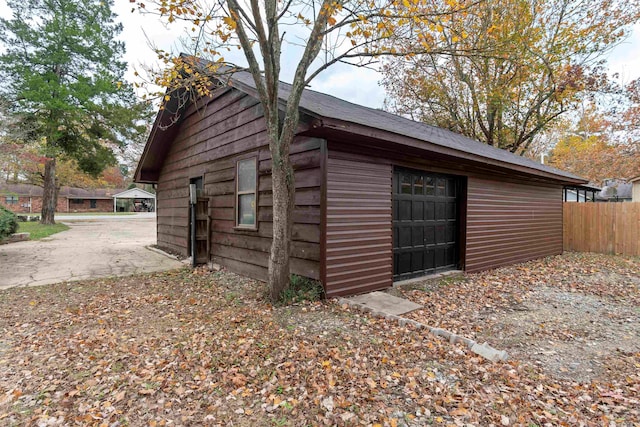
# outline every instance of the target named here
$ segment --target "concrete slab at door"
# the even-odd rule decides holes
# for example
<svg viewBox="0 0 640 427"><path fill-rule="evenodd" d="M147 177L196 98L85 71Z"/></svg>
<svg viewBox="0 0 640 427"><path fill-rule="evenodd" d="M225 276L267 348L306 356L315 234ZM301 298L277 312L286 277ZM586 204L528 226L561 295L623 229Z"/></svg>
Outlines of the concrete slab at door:
<svg viewBox="0 0 640 427"><path fill-rule="evenodd" d="M109 218L86 217L79 221L68 222L70 229L52 236L45 241L31 241L14 243L0 246L0 289L18 286L35 286L73 280L79 280L168 270L181 267L182 263L161 254L150 251L145 247L156 243L156 225L155 216L140 217L136 216L126 217L121 216ZM61 221L67 222L68 218Z"/></svg>
<svg viewBox="0 0 640 427"><path fill-rule="evenodd" d="M377 291L348 298L350 300L354 303L367 308L375 312L394 315L398 316L421 308L422 306L411 301L382 292Z"/></svg>

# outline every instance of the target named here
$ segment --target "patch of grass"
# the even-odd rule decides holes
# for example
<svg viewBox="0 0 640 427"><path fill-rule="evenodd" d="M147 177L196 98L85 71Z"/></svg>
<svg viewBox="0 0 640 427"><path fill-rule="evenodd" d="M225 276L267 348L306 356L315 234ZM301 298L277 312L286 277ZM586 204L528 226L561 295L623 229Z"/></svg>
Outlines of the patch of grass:
<svg viewBox="0 0 640 427"><path fill-rule="evenodd" d="M449 274L444 276L440 279L440 285L443 286L447 286L460 282L464 281L466 278L464 274L462 273L457 273L453 274Z"/></svg>
<svg viewBox="0 0 640 427"><path fill-rule="evenodd" d="M30 232L30 240L38 240L60 232L68 230L69 228L66 224L59 223L52 225L44 225L37 222L19 222L18 233L25 232Z"/></svg>
<svg viewBox="0 0 640 427"><path fill-rule="evenodd" d="M281 298L281 303L286 304L284 305L305 301L316 301L322 299L324 294L324 290L320 282L306 277L295 275L291 275L289 287L283 291Z"/></svg>

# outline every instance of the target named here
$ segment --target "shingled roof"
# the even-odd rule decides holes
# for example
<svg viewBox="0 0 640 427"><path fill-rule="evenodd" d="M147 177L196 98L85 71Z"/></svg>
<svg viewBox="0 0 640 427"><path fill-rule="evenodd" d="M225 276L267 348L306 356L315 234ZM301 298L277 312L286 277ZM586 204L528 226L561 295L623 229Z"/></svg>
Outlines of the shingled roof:
<svg viewBox="0 0 640 427"><path fill-rule="evenodd" d="M112 199L115 194L124 191L120 189L86 189L74 187L63 186L60 189L58 196L62 197L82 199ZM43 188L40 186L23 183L8 183L0 182L0 194L13 194L26 197L39 197L43 196Z"/></svg>
<svg viewBox="0 0 640 427"><path fill-rule="evenodd" d="M384 111L355 104L330 95L307 89L303 93L300 104L300 109L306 114L320 118L329 118L382 130L459 151L510 164L534 169L578 181L587 182L583 178L562 170L541 164L535 161L480 142L448 130L412 120ZM250 73L243 71L233 74L231 80L235 87L255 90L255 83ZM291 90L291 85L280 81L279 94L281 101L285 102Z"/></svg>
<svg viewBox="0 0 640 427"><path fill-rule="evenodd" d="M300 102L300 112L318 120L317 126L345 132L349 125L382 131L388 136L397 135L414 142L414 146L426 150L443 149L452 157L463 157L478 162L507 169L514 169L528 174L539 175L569 184L582 184L588 181L568 172L544 165L532 160L469 138L451 131L415 121L380 110L359 105L316 91L305 89ZM154 153L147 157L157 140L161 140L167 137L158 128L158 123L165 118L166 110L161 110L136 172L136 178L142 182L148 182L140 179L142 168L146 166L148 170L157 170L158 166L145 164L157 162L159 156ZM252 96L257 97L257 93L252 75L245 71L237 71L230 78L228 84ZM279 92L280 104L284 108L292 86L280 81Z"/></svg>

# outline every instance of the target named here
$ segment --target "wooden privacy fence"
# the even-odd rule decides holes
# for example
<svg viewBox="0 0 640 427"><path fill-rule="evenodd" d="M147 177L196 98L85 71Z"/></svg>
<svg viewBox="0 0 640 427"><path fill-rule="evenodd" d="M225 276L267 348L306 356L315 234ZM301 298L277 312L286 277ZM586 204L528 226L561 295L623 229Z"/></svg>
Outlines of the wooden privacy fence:
<svg viewBox="0 0 640 427"><path fill-rule="evenodd" d="M582 203L568 202L563 204L563 245L565 251L593 252L598 253L633 255L640 256L640 203Z"/></svg>

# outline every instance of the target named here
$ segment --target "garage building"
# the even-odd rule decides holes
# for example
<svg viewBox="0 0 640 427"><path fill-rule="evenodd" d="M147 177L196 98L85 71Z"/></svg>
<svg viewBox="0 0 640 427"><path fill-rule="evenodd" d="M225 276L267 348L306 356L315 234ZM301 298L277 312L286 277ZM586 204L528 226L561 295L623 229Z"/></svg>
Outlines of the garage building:
<svg viewBox="0 0 640 427"><path fill-rule="evenodd" d="M451 132L374 109L356 105L328 95L306 89L300 104L301 123L291 150L296 185L291 272L322 281L328 297L361 293L392 286L394 281L455 269L472 272L562 253L562 186L586 183L581 178ZM245 275L265 281L272 228L271 164L262 109L250 73L239 72L196 108L192 103L178 108L178 96L172 96L160 111L136 172L136 182L157 184L158 246L187 256L194 252L198 262L212 261ZM189 188L192 183L199 189L195 215L196 233L195 244L191 244ZM282 106L291 87L281 82Z"/></svg>

